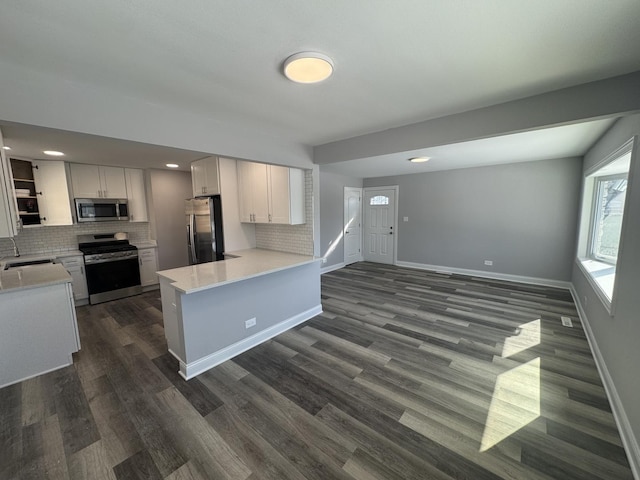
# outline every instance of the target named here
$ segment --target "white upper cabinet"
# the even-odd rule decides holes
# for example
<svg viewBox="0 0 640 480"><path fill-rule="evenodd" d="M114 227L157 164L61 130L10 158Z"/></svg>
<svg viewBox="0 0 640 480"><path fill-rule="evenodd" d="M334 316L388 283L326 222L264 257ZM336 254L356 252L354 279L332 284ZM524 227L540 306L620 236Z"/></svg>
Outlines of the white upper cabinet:
<svg viewBox="0 0 640 480"><path fill-rule="evenodd" d="M241 222L250 223L268 223L269 219L267 178L267 165L253 162L237 161L237 167L239 190L239 198Z"/></svg>
<svg viewBox="0 0 640 480"><path fill-rule="evenodd" d="M144 222L148 221L148 213L146 199L144 177L144 171L140 169L135 169L125 168L125 173L128 204L129 210L129 219L133 222Z"/></svg>
<svg viewBox="0 0 640 480"><path fill-rule="evenodd" d="M299 169L261 164L252 162L238 161L239 202L242 222L258 223L301 224L305 223L305 194L304 171Z"/></svg>
<svg viewBox="0 0 640 480"><path fill-rule="evenodd" d="M37 194L41 225L50 226L72 225L73 221L72 217L70 200L65 165L63 161L48 161L32 161L33 173L35 188Z"/></svg>
<svg viewBox="0 0 640 480"><path fill-rule="evenodd" d="M8 161L2 148L3 144L1 132L0 133L0 238L14 237L17 233L17 225L16 202L13 193L13 185L12 176Z"/></svg>
<svg viewBox="0 0 640 480"><path fill-rule="evenodd" d="M269 207L270 213L269 221L272 223L283 224L305 224L305 194L304 171L299 169L276 166L269 166L269 195L270 203Z"/></svg>
<svg viewBox="0 0 640 480"><path fill-rule="evenodd" d="M203 196L219 194L220 190L219 174L218 157L212 156L191 163L191 170L193 193L194 196Z"/></svg>
<svg viewBox="0 0 640 480"><path fill-rule="evenodd" d="M124 169L120 167L103 166L71 163L70 168L74 198L113 198L120 199L127 198L127 194Z"/></svg>

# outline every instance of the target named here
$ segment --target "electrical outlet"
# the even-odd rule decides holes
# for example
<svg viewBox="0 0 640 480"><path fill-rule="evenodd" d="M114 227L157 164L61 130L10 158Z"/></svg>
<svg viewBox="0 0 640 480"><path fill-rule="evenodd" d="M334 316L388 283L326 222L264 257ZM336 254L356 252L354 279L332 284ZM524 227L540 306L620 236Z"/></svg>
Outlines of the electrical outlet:
<svg viewBox="0 0 640 480"><path fill-rule="evenodd" d="M562 316L561 317L561 321L563 326L566 327L573 327L572 321L570 317Z"/></svg>
<svg viewBox="0 0 640 480"><path fill-rule="evenodd" d="M322 264L326 264L327 262L327 258L322 258Z"/></svg>
<svg viewBox="0 0 640 480"><path fill-rule="evenodd" d="M404 222L408 222L409 221L409 217L408 216L404 216L403 219Z"/></svg>
<svg viewBox="0 0 640 480"><path fill-rule="evenodd" d="M255 317L251 319L245 321L245 328L247 329L252 327L256 325L256 319Z"/></svg>
<svg viewBox="0 0 640 480"><path fill-rule="evenodd" d="M488 266L492 266L493 265L493 261L491 260L484 260L484 265Z"/></svg>

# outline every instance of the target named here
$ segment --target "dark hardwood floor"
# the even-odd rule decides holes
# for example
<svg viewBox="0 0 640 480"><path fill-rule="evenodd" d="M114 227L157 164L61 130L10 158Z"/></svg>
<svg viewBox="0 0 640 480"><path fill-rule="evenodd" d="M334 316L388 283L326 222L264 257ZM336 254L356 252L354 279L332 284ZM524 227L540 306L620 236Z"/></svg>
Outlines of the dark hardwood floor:
<svg viewBox="0 0 640 480"><path fill-rule="evenodd" d="M177 375L177 362L166 350L158 291L95 306L77 308L82 345L74 365L0 390L0 479L228 479L633 479L600 378L568 291L365 263L360 263L322 276L323 314L187 382ZM561 327L560 316L570 316L574 328Z"/></svg>

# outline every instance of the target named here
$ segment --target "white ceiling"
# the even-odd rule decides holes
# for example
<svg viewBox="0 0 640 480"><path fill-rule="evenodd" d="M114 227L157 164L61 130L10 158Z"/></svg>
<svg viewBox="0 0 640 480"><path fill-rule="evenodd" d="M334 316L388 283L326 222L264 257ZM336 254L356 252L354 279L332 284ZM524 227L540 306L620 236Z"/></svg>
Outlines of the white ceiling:
<svg viewBox="0 0 640 480"><path fill-rule="evenodd" d="M604 119L595 121L532 131L429 148L329 164L322 166L322 171L337 173L349 176L366 178L410 174L529 161L582 156L597 139L614 123L616 119ZM422 163L412 163L407 160L413 157L430 157L429 161Z"/></svg>
<svg viewBox="0 0 640 480"><path fill-rule="evenodd" d="M85 2L77 0L3 2L0 18L0 61L69 81L96 86L124 96L195 113L294 142L312 146L528 96L591 81L640 70L640 36L640 2L636 0L535 0L463 0L441 1L397 0L290 0L250 1L198 0L186 3L164 0ZM281 72L282 61L291 54L302 50L315 50L332 56L336 72L326 83L302 86L287 81ZM28 143L27 135L15 126L5 134L6 142ZM495 155L488 151L483 157L507 155L517 161L517 152L507 153L501 145ZM139 144L135 161L144 166L144 151ZM107 151L106 142L91 136L99 148ZM150 148L148 156L160 156L157 148Z"/></svg>
<svg viewBox="0 0 640 480"><path fill-rule="evenodd" d="M22 157L39 160L55 159L44 154L43 150L57 150L65 153L61 160L72 162L120 166L134 166L140 168L162 168L168 163L174 163L179 165L181 170L188 170L190 162L210 155L205 153L146 144L47 128L4 122L0 122L0 129L3 134L5 144L11 148L9 155L15 157Z"/></svg>

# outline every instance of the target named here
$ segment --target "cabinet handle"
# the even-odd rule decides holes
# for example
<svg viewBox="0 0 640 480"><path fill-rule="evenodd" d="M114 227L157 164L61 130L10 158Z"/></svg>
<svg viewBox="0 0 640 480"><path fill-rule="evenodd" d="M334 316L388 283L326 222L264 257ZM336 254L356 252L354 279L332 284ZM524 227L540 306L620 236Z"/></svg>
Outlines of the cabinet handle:
<svg viewBox="0 0 640 480"><path fill-rule="evenodd" d="M84 269L81 265L80 270L82 275L84 275Z"/></svg>
<svg viewBox="0 0 640 480"><path fill-rule="evenodd" d="M272 214L269 214L268 217L269 222L272 222Z"/></svg>
<svg viewBox="0 0 640 480"><path fill-rule="evenodd" d="M142 266L142 258L139 258L139 265Z"/></svg>

